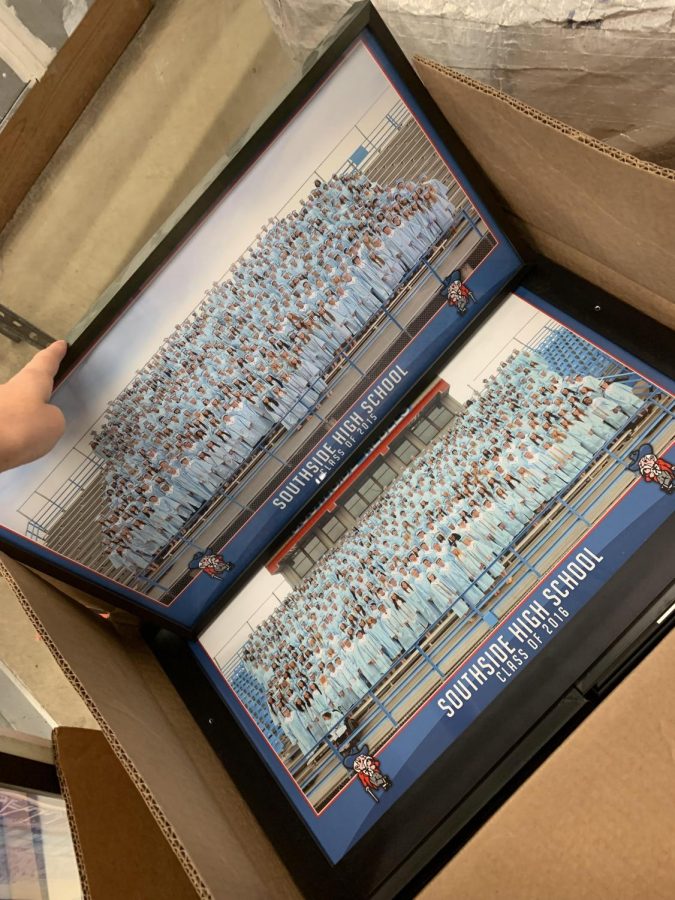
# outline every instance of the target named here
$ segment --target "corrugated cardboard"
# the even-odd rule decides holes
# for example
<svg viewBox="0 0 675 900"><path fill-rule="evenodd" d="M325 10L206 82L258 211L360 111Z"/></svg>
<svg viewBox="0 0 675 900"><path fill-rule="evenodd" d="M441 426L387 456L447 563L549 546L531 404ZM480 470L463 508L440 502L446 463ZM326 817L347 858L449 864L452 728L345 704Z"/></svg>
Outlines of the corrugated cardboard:
<svg viewBox="0 0 675 900"><path fill-rule="evenodd" d="M420 894L421 900L444 900L451 897L467 900L626 900L670 900L675 894L675 700L671 687L675 680L675 635L673 631L561 745Z"/></svg>
<svg viewBox="0 0 675 900"><path fill-rule="evenodd" d="M675 232L675 171L644 162L608 146L500 92L426 59L416 58L416 69L438 106L490 180L503 204L505 216L534 249L671 327L675 327L675 243L670 236Z"/></svg>
<svg viewBox="0 0 675 900"><path fill-rule="evenodd" d="M0 230L7 223L31 187L149 13L153 0L96 0L75 30L51 63L44 77L33 86L0 132Z"/></svg>
<svg viewBox="0 0 675 900"><path fill-rule="evenodd" d="M143 799L101 733L90 729L64 727L55 729L53 737L56 763L62 792L67 806L85 900L145 900L156 897L169 897L173 900L197 900L198 894Z"/></svg>
<svg viewBox="0 0 675 900"><path fill-rule="evenodd" d="M670 838L675 824L675 711L669 688L675 674L675 639L673 635L585 722L426 889L425 897L575 900L586 897L626 900L672 896L675 883L675 855ZM107 622L19 564L3 557L2 569L48 646L99 722L104 735L200 897L295 898L300 893L183 704L132 626ZM675 323L675 173L625 156L494 91L426 60L417 60L420 74L448 119L491 180L507 214L536 249L664 322ZM82 853L87 853L84 833L90 815L72 790L70 798Z"/></svg>
<svg viewBox="0 0 675 900"><path fill-rule="evenodd" d="M300 896L290 876L277 857L265 835L150 651L131 626L120 635L113 624L61 593L20 564L0 554L0 573L8 580L45 643L91 711L113 751L169 843L199 897L250 900L276 897L294 900ZM87 814L78 825L80 846L85 847L83 832Z"/></svg>

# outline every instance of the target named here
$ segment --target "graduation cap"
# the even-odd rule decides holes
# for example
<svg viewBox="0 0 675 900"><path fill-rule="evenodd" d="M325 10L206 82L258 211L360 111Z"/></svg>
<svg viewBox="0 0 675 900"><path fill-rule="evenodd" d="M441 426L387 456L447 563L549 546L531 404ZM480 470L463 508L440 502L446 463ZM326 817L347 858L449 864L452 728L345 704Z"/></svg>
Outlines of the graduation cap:
<svg viewBox="0 0 675 900"><path fill-rule="evenodd" d="M632 451L629 455L629 459L631 460L631 464L627 466L627 470L635 472L639 472L639 462L645 457L649 455L654 455L654 450L651 444L645 443L638 448Z"/></svg>

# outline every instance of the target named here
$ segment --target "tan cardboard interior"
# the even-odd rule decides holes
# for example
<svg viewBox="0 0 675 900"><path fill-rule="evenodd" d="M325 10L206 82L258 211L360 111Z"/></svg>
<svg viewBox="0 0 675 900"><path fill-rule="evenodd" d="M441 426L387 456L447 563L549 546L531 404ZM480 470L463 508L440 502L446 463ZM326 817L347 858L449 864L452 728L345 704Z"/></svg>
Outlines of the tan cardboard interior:
<svg viewBox="0 0 675 900"><path fill-rule="evenodd" d="M153 0L126 0L125 4L110 0L96 0L90 7L89 11L53 60L43 78L32 87L13 115L5 123L0 135L0 230L6 225L31 187L149 13Z"/></svg>
<svg viewBox="0 0 675 900"><path fill-rule="evenodd" d="M84 894L87 900L144 900L151 897L170 897L174 900L196 900L198 894L154 818L101 732L91 729L60 727L53 732L54 749L62 792L68 809Z"/></svg>
<svg viewBox="0 0 675 900"><path fill-rule="evenodd" d="M675 710L670 689L675 673L675 636L671 636L510 800L425 891L428 897L581 898L671 897L675 876L675 851L669 839L675 819L673 764L675 741ZM295 898L298 890L193 720L132 626L108 622L32 572L3 555L2 566L36 627L100 724L104 736L172 848L198 897ZM508 217L535 248L663 322L675 324L675 173L625 156L490 89L425 60L417 60L419 72L442 110L494 185ZM82 849L89 814L71 797ZM73 742L59 741L64 766Z"/></svg>
<svg viewBox="0 0 675 900"><path fill-rule="evenodd" d="M487 86L424 58L414 60L420 77L445 116L494 187L502 203L506 221L516 228L533 248L669 326L675 326L675 247L672 236L675 225L675 172L631 157Z"/></svg>
<svg viewBox="0 0 675 900"><path fill-rule="evenodd" d="M670 686L675 678L675 632L671 632L509 799L420 894L421 900L504 898L508 900L592 900L665 900L673 897L675 881L675 843L672 838L675 821L675 701Z"/></svg>
<svg viewBox="0 0 675 900"><path fill-rule="evenodd" d="M200 897L265 898L272 896L291 900L300 896L292 879L272 849L270 843L150 651L131 626L118 633L115 625L66 596L22 565L0 554L0 574L7 578L44 641L90 709L112 749L158 825ZM85 846L81 825L78 829L81 846Z"/></svg>

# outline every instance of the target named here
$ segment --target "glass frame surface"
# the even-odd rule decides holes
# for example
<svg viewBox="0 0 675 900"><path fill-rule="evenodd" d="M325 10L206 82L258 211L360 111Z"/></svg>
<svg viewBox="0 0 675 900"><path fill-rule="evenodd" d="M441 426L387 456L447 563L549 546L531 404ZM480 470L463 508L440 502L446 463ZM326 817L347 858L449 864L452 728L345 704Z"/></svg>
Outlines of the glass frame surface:
<svg viewBox="0 0 675 900"><path fill-rule="evenodd" d="M407 326L396 325L410 337L397 356L378 371L370 370L362 381L363 394L381 388L380 383L397 366L406 373L382 403L348 453L332 445L330 462L320 471L322 482L304 485L289 508L273 507L271 502L255 508L246 521L233 523L230 536L194 541L192 527L177 537L183 552L194 545L192 556L169 587L154 563L140 573L146 589L133 588L45 546L40 532L35 541L5 526L0 526L0 545L13 556L108 602L170 624L183 632L195 633L208 617L215 615L261 554L302 515L303 509L342 472L348 460L386 427L393 410L417 387L436 358L471 328L495 295L523 265L496 218L489 188L378 17L369 6L358 13L320 57L309 73L239 152L71 346L57 384L57 390L86 363L101 342L113 335L124 315L141 306L145 292L202 227L208 217L249 171L255 171L256 162L327 81L355 42L364 44L453 176L493 242L486 263L473 267L471 275L463 275L476 301L461 309L444 306L433 325L408 335ZM298 485L298 472L308 459L314 466L331 434L328 430L312 445L276 488L276 497ZM352 416L360 397L334 419L336 435ZM448 280L444 271L441 276L425 261L429 279ZM79 470L68 477L73 482L86 477ZM218 571L202 562L213 559ZM59 496L48 501L58 508ZM467 216L467 227L477 227Z"/></svg>
<svg viewBox="0 0 675 900"><path fill-rule="evenodd" d="M235 599L223 618L200 636L196 656L334 864L419 776L446 742L452 742L594 595L673 515L672 441L675 436L675 383L583 327L524 287L509 295L461 353L436 375L438 389L453 383L467 409L459 414L474 423L459 441L482 448L476 478L467 478L472 451L453 448L454 428L425 448L418 439L415 458L399 474L389 505L375 513L372 471L388 454L388 441L405 425L411 438L434 390L424 396L280 551ZM490 494L487 484L498 436L489 432L476 435L481 423L469 407L479 401L486 415L505 416L511 464L499 449L498 460L511 467L513 508L506 493ZM317 535L326 510L346 509L353 520L348 537L331 551ZM510 396L521 385L515 407L495 389L504 407L491 398L493 378L508 378ZM646 474L631 458L647 450L662 463ZM587 407L567 400L577 372ZM295 540L305 541L308 558L294 571ZM365 759L371 760L370 780L359 773ZM491 376L475 391L475 372ZM426 484L424 495L410 494L411 485ZM377 806L364 802L359 780ZM383 606L373 612L376 584ZM314 704L332 707L317 718ZM345 489L358 504L341 502ZM247 622L237 629L237 607ZM385 613L389 627L385 631L377 619ZM611 423L596 417L598 408L611 418ZM499 432L501 418L489 422Z"/></svg>
<svg viewBox="0 0 675 900"><path fill-rule="evenodd" d="M331 866L280 786L269 759L264 762L242 718L224 701L223 682L199 645L153 629L147 635L151 646L307 896L344 896L345 889L358 897L390 897L411 884L418 887L442 865L514 788L605 695L595 673L601 670L604 684L614 684L620 675L608 679L609 659L619 658L621 676L629 669L625 659L639 659L671 626L670 618L657 625L657 620L672 603L672 569L667 555L675 527L675 515L666 511L665 518L636 552L619 547L607 578L591 587L568 622L511 682L489 702L461 733L396 800L337 864ZM675 374L669 352L673 334L623 303L545 260L539 259L516 290L520 295L546 297L545 303L557 319L583 334L591 330L604 349L608 338L623 360L638 353L640 371L655 370L672 379ZM640 491L659 489L653 484L638 484Z"/></svg>

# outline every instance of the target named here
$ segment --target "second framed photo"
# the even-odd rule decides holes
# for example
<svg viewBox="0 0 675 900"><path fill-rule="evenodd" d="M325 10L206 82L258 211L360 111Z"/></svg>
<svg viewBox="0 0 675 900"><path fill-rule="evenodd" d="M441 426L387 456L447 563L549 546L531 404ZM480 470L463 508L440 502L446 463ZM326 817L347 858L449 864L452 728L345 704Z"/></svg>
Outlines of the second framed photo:
<svg viewBox="0 0 675 900"><path fill-rule="evenodd" d="M263 566L192 647L197 660L333 865L349 857L380 822L389 843L415 845L420 812L410 810L403 839L398 808L407 791L417 789L422 809L431 810L433 799L418 786L421 778L503 693L510 702L509 720L527 722L527 692L514 695L524 670L548 657L544 686L530 695L528 703L546 702L546 694L566 666L584 668L584 642L590 637L612 643L611 616L587 630L577 622L585 608L593 609L604 587L631 559L638 565L643 546L672 534L675 486L675 385L670 378L613 346L524 287L509 295L451 360L437 368L431 385ZM457 802L470 767L465 762L433 795L446 797L445 814ZM558 638L573 622L580 636L577 651L562 664ZM612 602L621 616L635 613L614 588ZM505 728L491 737L495 748L504 738ZM663 589L668 583L668 566L660 566ZM484 764L489 755L481 748L474 759ZM654 599L647 589L642 599L645 609Z"/></svg>

